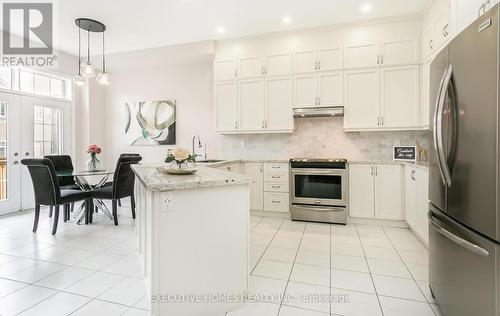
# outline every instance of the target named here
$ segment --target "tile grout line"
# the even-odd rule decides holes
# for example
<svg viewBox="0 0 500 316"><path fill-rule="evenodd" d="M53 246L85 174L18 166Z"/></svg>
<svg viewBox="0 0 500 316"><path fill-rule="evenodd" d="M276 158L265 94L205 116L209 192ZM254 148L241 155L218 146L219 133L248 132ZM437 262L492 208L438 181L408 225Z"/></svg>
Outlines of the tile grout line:
<svg viewBox="0 0 500 316"><path fill-rule="evenodd" d="M399 253L399 251L394 245L391 238L390 237L387 233L385 227L382 227L383 230L389 241L396 251L397 254L400 259L403 263L403 264L412 278L412 279L422 295L434 314L437 316L438 316L432 307L431 304L423 291L420 287L417 281L411 272L406 263L403 259Z"/></svg>
<svg viewBox="0 0 500 316"><path fill-rule="evenodd" d="M283 300L284 302L285 297L290 281L291 275L292 275L298 253L300 249L301 244L304 236L307 224L308 223L304 223L304 228L303 228L301 236L292 265L285 287L283 291L283 295L281 299L280 306L279 304L278 312L277 316L279 316L279 314L283 305Z"/></svg>
<svg viewBox="0 0 500 316"><path fill-rule="evenodd" d="M259 263L261 261L267 250L282 226L284 222L284 218L273 235L272 239L270 241L258 259L258 260L255 265L252 269L252 271L248 274L251 275L252 275L255 269ZM262 220L264 217L260 220L262 221ZM259 223L260 225L260 222Z"/></svg>
<svg viewBox="0 0 500 316"><path fill-rule="evenodd" d="M372 273L367 259L366 254L360 234L358 228L358 224L355 224L356 231L361 244L361 247L364 257L370 277L375 293L379 306L382 316L385 314L381 304L378 292L376 286L374 282Z"/></svg>

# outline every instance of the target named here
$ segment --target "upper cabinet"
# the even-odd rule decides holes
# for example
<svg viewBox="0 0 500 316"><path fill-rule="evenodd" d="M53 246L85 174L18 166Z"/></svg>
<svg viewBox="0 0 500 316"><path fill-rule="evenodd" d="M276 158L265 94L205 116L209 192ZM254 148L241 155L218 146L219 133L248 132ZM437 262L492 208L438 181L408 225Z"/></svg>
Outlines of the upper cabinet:
<svg viewBox="0 0 500 316"><path fill-rule="evenodd" d="M214 80L217 81L236 80L237 76L237 59L235 58L233 59L225 59L215 60L214 63Z"/></svg>
<svg viewBox="0 0 500 316"><path fill-rule="evenodd" d="M422 40L422 55L424 61L432 59L448 42L452 38L450 25L451 21L451 10L450 6L447 6L442 9L438 10L432 23L426 27L423 31Z"/></svg>
<svg viewBox="0 0 500 316"><path fill-rule="evenodd" d="M299 50L294 53L294 73L298 74L316 72L323 71L327 71L343 69L343 55L341 46L337 46L335 47L325 48L305 50Z"/></svg>
<svg viewBox="0 0 500 316"><path fill-rule="evenodd" d="M405 38L407 39L387 40L376 42L369 42L352 45L346 45L344 48L344 69L366 68L388 66L415 64L419 62L418 43L418 38Z"/></svg>
<svg viewBox="0 0 500 316"><path fill-rule="evenodd" d="M480 16L486 12L498 2L498 0L453 0L454 4L455 26L455 33L457 34L464 30L468 26Z"/></svg>
<svg viewBox="0 0 500 316"><path fill-rule="evenodd" d="M266 56L264 72L265 76L280 76L291 75L293 70L292 67L292 53L282 53L280 54L271 54Z"/></svg>

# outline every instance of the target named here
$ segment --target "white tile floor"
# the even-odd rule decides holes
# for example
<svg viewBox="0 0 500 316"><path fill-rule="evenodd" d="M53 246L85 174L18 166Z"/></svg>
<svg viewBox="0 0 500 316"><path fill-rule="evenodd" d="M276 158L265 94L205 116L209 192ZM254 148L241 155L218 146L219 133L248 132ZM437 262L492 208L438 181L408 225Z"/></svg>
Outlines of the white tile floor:
<svg viewBox="0 0 500 316"><path fill-rule="evenodd" d="M251 216L250 294L278 294L278 299L245 304L243 309L225 314L229 316L261 316L382 315L413 316L440 315L428 290L427 269L427 250L409 230L379 226L351 225L344 226L298 222L282 219ZM98 216L93 225L79 225L60 222L58 233L55 237L50 235L51 223L46 212L42 211L38 233L31 234L33 213L0 217L0 315L81 315L148 315L144 283L141 276L135 241L134 224L128 208L124 207L120 209L120 225L116 228L109 220ZM304 300L306 294L321 294L325 297L344 299L344 302L316 301L314 296L307 296L308 300Z"/></svg>

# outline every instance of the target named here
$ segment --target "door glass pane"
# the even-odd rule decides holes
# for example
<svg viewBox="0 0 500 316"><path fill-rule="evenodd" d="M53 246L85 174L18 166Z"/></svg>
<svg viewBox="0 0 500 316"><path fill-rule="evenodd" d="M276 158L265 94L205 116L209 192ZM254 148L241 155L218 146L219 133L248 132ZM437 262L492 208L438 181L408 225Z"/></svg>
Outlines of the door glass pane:
<svg viewBox="0 0 500 316"><path fill-rule="evenodd" d="M29 72L23 71L21 71L20 74L20 91L23 92L29 93L33 93L33 74Z"/></svg>
<svg viewBox="0 0 500 316"><path fill-rule="evenodd" d="M55 97L63 97L63 84L62 80L58 79L50 79L50 96Z"/></svg>
<svg viewBox="0 0 500 316"><path fill-rule="evenodd" d="M0 101L0 200L6 200L7 198L7 154L6 156L7 150L7 101Z"/></svg>
<svg viewBox="0 0 500 316"><path fill-rule="evenodd" d="M34 157L41 157L48 155L61 154L62 144L61 130L62 128L61 123L62 109L54 107L34 106Z"/></svg>
<svg viewBox="0 0 500 316"><path fill-rule="evenodd" d="M0 67L0 88L7 89L9 89L9 91L12 87L12 81L11 68L5 67Z"/></svg>
<svg viewBox="0 0 500 316"><path fill-rule="evenodd" d="M342 176L322 175L295 175L295 196L299 198L333 199L342 199Z"/></svg>
<svg viewBox="0 0 500 316"><path fill-rule="evenodd" d="M40 95L46 95L46 96L50 95L50 90L49 92L50 86L50 79L47 77L35 74L34 77L34 93Z"/></svg>

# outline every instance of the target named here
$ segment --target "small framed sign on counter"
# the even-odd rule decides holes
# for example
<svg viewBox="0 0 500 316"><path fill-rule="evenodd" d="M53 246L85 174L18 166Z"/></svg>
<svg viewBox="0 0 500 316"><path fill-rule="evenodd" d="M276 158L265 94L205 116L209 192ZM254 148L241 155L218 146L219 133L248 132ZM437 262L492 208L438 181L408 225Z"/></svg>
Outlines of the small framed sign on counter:
<svg viewBox="0 0 500 316"><path fill-rule="evenodd" d="M393 149L393 158L394 160L403 161L416 161L417 154L416 151L416 146L394 146Z"/></svg>

